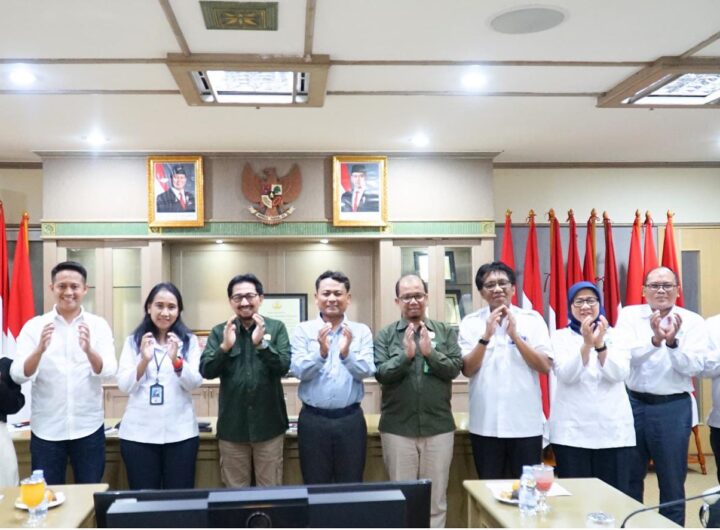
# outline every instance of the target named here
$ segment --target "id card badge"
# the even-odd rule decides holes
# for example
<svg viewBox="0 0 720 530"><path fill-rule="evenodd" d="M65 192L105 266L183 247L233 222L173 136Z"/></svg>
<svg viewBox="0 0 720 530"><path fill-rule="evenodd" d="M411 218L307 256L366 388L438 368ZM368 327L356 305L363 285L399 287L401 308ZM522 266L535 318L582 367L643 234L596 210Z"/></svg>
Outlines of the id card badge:
<svg viewBox="0 0 720 530"><path fill-rule="evenodd" d="M150 405L164 405L164 388L162 384L157 383L150 386L149 401Z"/></svg>

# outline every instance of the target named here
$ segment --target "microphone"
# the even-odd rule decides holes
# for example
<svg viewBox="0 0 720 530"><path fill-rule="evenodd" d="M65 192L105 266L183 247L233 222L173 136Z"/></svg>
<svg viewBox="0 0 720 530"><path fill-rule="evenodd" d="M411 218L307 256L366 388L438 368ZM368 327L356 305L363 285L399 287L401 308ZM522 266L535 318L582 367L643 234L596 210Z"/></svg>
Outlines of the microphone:
<svg viewBox="0 0 720 530"><path fill-rule="evenodd" d="M692 500L696 500L720 495L720 489L716 489L715 491L708 492L698 495L666 502L656 505L639 509L634 511L627 515L620 526L620 528L625 528L628 520L632 517L640 513L685 503ZM709 506L709 512L710 512L707 523L707 527L714 528L720 527L720 502L716 502ZM703 507L701 507L700 513L701 517L703 512Z"/></svg>

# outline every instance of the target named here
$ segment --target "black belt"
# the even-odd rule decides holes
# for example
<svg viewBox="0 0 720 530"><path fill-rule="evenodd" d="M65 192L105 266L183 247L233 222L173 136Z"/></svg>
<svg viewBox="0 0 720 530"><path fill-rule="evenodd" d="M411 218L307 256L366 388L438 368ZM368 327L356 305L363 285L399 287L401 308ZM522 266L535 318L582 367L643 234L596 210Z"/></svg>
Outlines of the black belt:
<svg viewBox="0 0 720 530"><path fill-rule="evenodd" d="M314 407L303 403L303 409L310 413L328 418L334 419L344 417L349 415L360 409L360 403L355 403L347 407L335 409L327 409Z"/></svg>
<svg viewBox="0 0 720 530"><path fill-rule="evenodd" d="M628 392L630 396L649 405L662 404L690 397L689 394L685 392L667 395L659 395L639 392L628 389Z"/></svg>

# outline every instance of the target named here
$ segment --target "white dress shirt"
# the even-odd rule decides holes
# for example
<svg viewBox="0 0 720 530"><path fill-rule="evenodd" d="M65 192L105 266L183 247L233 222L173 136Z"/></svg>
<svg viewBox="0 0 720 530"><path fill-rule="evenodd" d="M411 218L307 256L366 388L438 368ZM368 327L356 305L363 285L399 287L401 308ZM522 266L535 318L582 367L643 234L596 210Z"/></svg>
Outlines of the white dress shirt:
<svg viewBox="0 0 720 530"><path fill-rule="evenodd" d="M618 350L614 345L612 328L605 334L605 343L608 349L604 365L599 363L597 351L590 349L588 364L584 365L580 351L584 341L582 335L567 327L554 332L551 337L553 352L553 369L556 376L556 386L549 419L550 442L575 447L598 449L635 446L636 442L632 410L624 383L630 368L630 358L628 350Z"/></svg>
<svg viewBox="0 0 720 530"><path fill-rule="evenodd" d="M144 443L162 444L178 442L197 436L199 431L193 405L191 391L202 384L203 379L199 372L200 351L197 339L193 334L184 361L180 377L176 374L167 354L167 346L156 345L154 358L148 363L144 376L137 380L137 367L142 357L138 352L134 339L130 335L126 340L121 355L117 377L119 390L129 394L129 400L119 430L119 438ZM160 405L150 405L150 387L157 382L163 386L164 403Z"/></svg>
<svg viewBox="0 0 720 530"><path fill-rule="evenodd" d="M509 438L538 436L543 434L544 421L538 372L530 368L507 333L507 318L496 329L487 346L480 369L471 377L469 387L469 431L474 434L489 437ZM510 310L515 318L518 334L535 350L552 358L552 353L547 325L538 312L511 306ZM470 353L484 335L487 320L491 312L488 306L466 316L460 325L458 342L464 358Z"/></svg>
<svg viewBox="0 0 720 530"><path fill-rule="evenodd" d="M702 377L712 378L712 400L713 404L712 409L707 419L707 423L712 427L720 428L720 314L707 319L706 324L710 339L710 350L706 356Z"/></svg>
<svg viewBox="0 0 720 530"><path fill-rule="evenodd" d="M633 391L658 395L667 395L693 391L693 387L691 377L698 375L703 369L705 356L708 349L709 340L704 320L700 315L680 307L674 306L670 313L676 313L683 319L676 337L679 344L677 348L667 348L664 341L657 349L651 342L653 334L650 324L652 309L647 304L623 307L618 317L615 338L617 347L629 351L631 358L629 376L626 381L627 387Z"/></svg>
<svg viewBox="0 0 720 530"><path fill-rule="evenodd" d="M367 325L344 319L342 324L329 334L330 344L328 356L324 359L320 354L320 344L317 339L319 331L326 323L319 315L316 319L301 323L295 328L291 341L291 371L300 381L298 393L302 402L314 407L328 409L339 409L361 402L364 395L364 378L372 376L375 372L373 337ZM345 323L349 326L352 336L349 352L345 359L340 358L340 339L342 328Z"/></svg>
<svg viewBox="0 0 720 530"><path fill-rule="evenodd" d="M49 441L74 440L92 434L104 424L103 394L102 381L116 373L117 366L111 329L105 320L82 309L79 315L69 324L54 308L49 313L32 318L23 327L17 341L16 359L11 368L11 377L19 384L32 380L31 429L36 436ZM38 346L43 326L52 322L55 327L49 345L43 354L35 372L26 378L24 372L25 360ZM89 326L91 348L101 356L103 365L99 375L94 372L86 355L80 346L78 338L78 324L84 321Z"/></svg>

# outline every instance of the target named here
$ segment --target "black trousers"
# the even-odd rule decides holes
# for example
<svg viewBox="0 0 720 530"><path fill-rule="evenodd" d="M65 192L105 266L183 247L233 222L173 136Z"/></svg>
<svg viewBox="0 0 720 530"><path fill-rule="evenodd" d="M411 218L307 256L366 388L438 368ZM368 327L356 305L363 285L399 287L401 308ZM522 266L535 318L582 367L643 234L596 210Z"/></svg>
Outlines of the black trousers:
<svg viewBox="0 0 720 530"><path fill-rule="evenodd" d="M120 444L121 454L127 471L129 486L131 490L144 489L190 489L195 487L195 466L200 438L196 436L179 442L163 444L156 444L137 442L121 439Z"/></svg>
<svg viewBox="0 0 720 530"><path fill-rule="evenodd" d="M298 441L301 470L304 484L314 484L362 482L366 456L367 427L362 409L358 406L342 417L329 417L322 415L322 411L303 406L298 419Z"/></svg>
<svg viewBox="0 0 720 530"><path fill-rule="evenodd" d="M587 478L596 477L626 494L630 497L630 468L635 449L634 447L623 447L600 449L592 449L556 444L552 444L557 464L557 473L559 478Z"/></svg>
<svg viewBox="0 0 720 530"><path fill-rule="evenodd" d="M522 438L503 438L479 436L471 433L470 437L475 465L479 479L485 480L490 479L520 478L523 465L533 465L541 463L542 457L542 435Z"/></svg>
<svg viewBox="0 0 720 530"><path fill-rule="evenodd" d="M716 460L716 462L720 462L720 428L710 426L710 442L712 450ZM720 484L720 464L717 467L717 475L718 481Z"/></svg>

